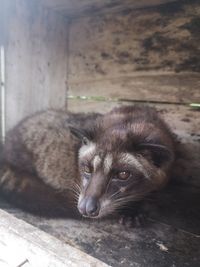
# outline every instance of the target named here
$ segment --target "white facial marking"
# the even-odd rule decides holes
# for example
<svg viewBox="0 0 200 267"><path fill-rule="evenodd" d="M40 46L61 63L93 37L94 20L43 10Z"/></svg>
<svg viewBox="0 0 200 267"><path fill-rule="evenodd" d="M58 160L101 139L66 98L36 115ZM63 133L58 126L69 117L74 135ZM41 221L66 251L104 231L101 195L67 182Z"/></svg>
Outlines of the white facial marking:
<svg viewBox="0 0 200 267"><path fill-rule="evenodd" d="M79 205L83 198L83 194L81 193L79 196L78 201L78 205Z"/></svg>
<svg viewBox="0 0 200 267"><path fill-rule="evenodd" d="M101 158L97 155L94 157L93 164L94 171L96 171L98 167L101 163Z"/></svg>
<svg viewBox="0 0 200 267"><path fill-rule="evenodd" d="M87 179L83 178L83 187L85 187L87 183Z"/></svg>
<svg viewBox="0 0 200 267"><path fill-rule="evenodd" d="M149 176L143 165L142 165L136 157L128 153L122 153L120 157L120 161L121 161L127 164L135 166L148 180L149 178Z"/></svg>
<svg viewBox="0 0 200 267"><path fill-rule="evenodd" d="M111 201L108 199L104 199L103 201L102 199L101 205L101 209L103 209L108 206L110 205Z"/></svg>
<svg viewBox="0 0 200 267"><path fill-rule="evenodd" d="M106 174L109 173L110 170L112 166L113 160L113 158L111 154L109 153L105 156L104 163L104 171Z"/></svg>
<svg viewBox="0 0 200 267"><path fill-rule="evenodd" d="M79 151L79 158L84 158L82 157L88 156L94 153L96 148L96 147L95 143L91 142L89 144L85 145L82 146Z"/></svg>

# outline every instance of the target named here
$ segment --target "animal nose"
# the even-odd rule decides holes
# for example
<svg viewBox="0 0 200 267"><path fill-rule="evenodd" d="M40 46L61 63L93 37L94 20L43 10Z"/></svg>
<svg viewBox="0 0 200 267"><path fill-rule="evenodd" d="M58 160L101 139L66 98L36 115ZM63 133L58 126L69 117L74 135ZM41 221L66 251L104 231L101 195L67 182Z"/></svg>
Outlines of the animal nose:
<svg viewBox="0 0 200 267"><path fill-rule="evenodd" d="M83 198L78 206L79 211L83 216L94 217L98 215L99 213L100 205L98 200L94 197L85 197L87 198Z"/></svg>
<svg viewBox="0 0 200 267"><path fill-rule="evenodd" d="M86 204L86 212L88 216L97 216L99 213L99 206L100 208L99 201L94 197L88 197Z"/></svg>

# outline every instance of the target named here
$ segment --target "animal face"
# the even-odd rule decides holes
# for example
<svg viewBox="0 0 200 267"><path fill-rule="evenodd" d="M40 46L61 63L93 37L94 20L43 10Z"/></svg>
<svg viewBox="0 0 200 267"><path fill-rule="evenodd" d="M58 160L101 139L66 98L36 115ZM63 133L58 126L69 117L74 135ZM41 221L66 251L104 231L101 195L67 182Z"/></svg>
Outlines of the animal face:
<svg viewBox="0 0 200 267"><path fill-rule="evenodd" d="M155 110L138 108L130 107L128 108L119 108L109 113L98 120L94 124L91 129L83 130L71 128L72 133L82 140L82 145L79 152L80 190L78 200L78 210L83 216L97 218L108 215L124 207L129 202L136 201L145 197L148 193L161 187L168 181L168 171L173 161L174 154L173 153L171 136L166 126L157 116Z"/></svg>
<svg viewBox="0 0 200 267"><path fill-rule="evenodd" d="M112 213L120 209L129 202L138 200L144 197L152 188L151 174L147 170L152 168L151 164L140 155L134 153L122 152L117 149L111 152L98 147L95 143L91 142L83 145L79 152L79 168L81 176L81 190L78 201L78 207L79 211L83 216L99 218Z"/></svg>

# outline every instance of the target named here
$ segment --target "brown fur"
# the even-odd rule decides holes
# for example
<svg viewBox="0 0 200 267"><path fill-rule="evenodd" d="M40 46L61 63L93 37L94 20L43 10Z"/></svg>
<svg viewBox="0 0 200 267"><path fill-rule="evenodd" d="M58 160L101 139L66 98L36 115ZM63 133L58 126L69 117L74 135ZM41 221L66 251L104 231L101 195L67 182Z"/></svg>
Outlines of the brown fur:
<svg viewBox="0 0 200 267"><path fill-rule="evenodd" d="M154 108L137 106L125 106L127 107L116 108L101 118L97 119L95 127L85 132L85 136L88 137L88 143L83 151L81 149L79 166L88 166L92 169L90 177L81 172L82 178L84 182L79 199L79 210L84 216L95 217L101 217L121 208L130 201L138 200L143 198L149 193L153 191L158 190L164 186L168 181L170 177L170 173L175 157L174 147L175 143L174 137L165 123L158 115ZM131 172L131 177L125 181L121 181L115 178L115 172L126 171ZM105 161L106 157L112 157L112 162L110 168L110 173L105 173L103 165ZM93 170L92 163L97 156L101 158L101 163L98 170ZM132 158L132 165L124 163L123 157L129 157L130 162ZM98 211L90 214L92 207ZM92 152L90 148L95 145L95 149Z"/></svg>
<svg viewBox="0 0 200 267"><path fill-rule="evenodd" d="M73 196L74 186L74 182L79 178L77 162L77 155L80 142L77 138L72 135L68 126L73 125L77 127L82 127L90 123L97 115L74 114L53 110L39 112L26 118L10 131L7 134L3 151L3 157L0 181L0 187L3 194L10 200L16 204L28 209L29 210L46 214L55 214L57 209L61 210L65 209L75 203Z"/></svg>
<svg viewBox="0 0 200 267"><path fill-rule="evenodd" d="M119 197L130 196L126 200L136 200L144 197L150 192L158 189L166 184L169 178L169 174L174 160L174 138L167 126L159 117L154 109L147 107L131 107L125 107L117 108L103 116L95 114L89 115L73 114L60 111L50 110L38 113L25 119L7 134L6 141L3 150L3 159L1 172L0 185L1 191L10 199L18 203L26 208L33 207L29 210L49 210L54 211L60 208L68 212L70 207L75 207L75 200L79 196L79 204L82 199L87 197L97 199L103 208L109 199L111 207L106 207L99 217L109 214L115 210L115 203L112 208L111 195L120 189ZM114 161L111 168L124 169L119 159L120 153L128 153L134 156L134 158L138 165L143 167L148 174L149 180L142 176L142 172L132 165L131 170L134 174L134 179L126 183L126 182L111 180L111 174L103 174L103 165L99 165L95 173L93 173L87 185L83 186L84 176L83 165L87 162L91 163L96 154L103 160L106 155L111 154ZM170 154L170 157L162 157L162 153L152 152L152 147L146 147L145 144L154 144L164 146ZM96 144L93 152L78 161L78 150L92 144ZM80 138L87 143L82 146Z"/></svg>

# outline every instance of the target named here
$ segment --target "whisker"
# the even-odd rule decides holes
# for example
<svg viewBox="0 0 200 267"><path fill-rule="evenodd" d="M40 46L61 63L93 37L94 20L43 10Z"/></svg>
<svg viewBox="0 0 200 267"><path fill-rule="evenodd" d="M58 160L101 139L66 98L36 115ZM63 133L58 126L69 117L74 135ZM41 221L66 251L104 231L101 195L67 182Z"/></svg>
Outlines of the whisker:
<svg viewBox="0 0 200 267"><path fill-rule="evenodd" d="M117 191L110 196L110 200L115 196L120 193L120 190Z"/></svg>
<svg viewBox="0 0 200 267"><path fill-rule="evenodd" d="M139 201L137 200L141 199L142 195L140 194L136 195L133 195L135 196L129 195L128 196L117 199L115 201L114 200L112 204L115 208L120 207L127 205L128 207L128 202L135 201Z"/></svg>

